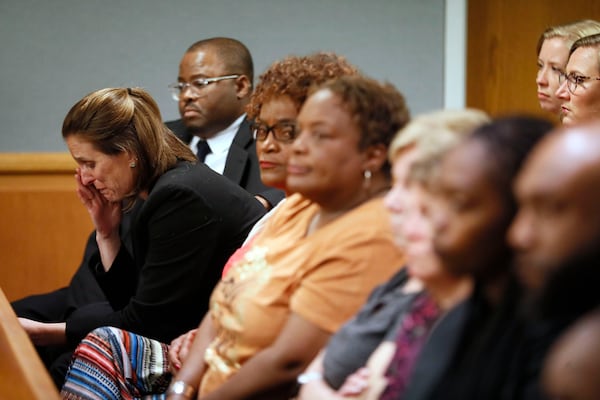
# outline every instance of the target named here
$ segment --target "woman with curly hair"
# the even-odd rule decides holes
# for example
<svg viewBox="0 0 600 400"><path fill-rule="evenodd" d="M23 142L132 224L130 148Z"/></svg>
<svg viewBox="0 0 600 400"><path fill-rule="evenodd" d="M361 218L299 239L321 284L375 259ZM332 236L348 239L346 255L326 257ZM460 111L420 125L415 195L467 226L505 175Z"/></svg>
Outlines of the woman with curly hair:
<svg viewBox="0 0 600 400"><path fill-rule="evenodd" d="M296 117L312 86L343 75L357 75L356 69L335 54L319 53L306 57L289 57L273 65L262 76L248 111L255 120L254 128L262 177L267 184L279 187L289 193L299 191L273 214L262 229L230 258L222 279L211 298L211 309L198 329L174 341L170 346L114 328L101 328L91 333L79 347L62 392L63 398L129 398L164 392L171 379L170 371L177 374L167 394L175 398L191 398L201 386L201 393L217 398L246 397L268 392L281 394L307 364L333 331L354 313L372 288L389 277L403 257L395 245L380 198L389 183L389 167L385 161L386 148L395 131L406 123L408 115L402 96L394 89L363 78L357 81L334 84L327 91L333 99L313 105L311 118L297 127ZM287 158L306 154L316 143L321 150L332 149L313 161L311 172L298 161L292 169ZM323 124L319 138L313 134L314 124ZM285 181L290 170L295 179Z"/></svg>
<svg viewBox="0 0 600 400"><path fill-rule="evenodd" d="M171 399L196 397L201 400L218 399L287 399L298 375L310 362L329 338L362 304L373 287L389 278L403 259L403 252L396 247L383 200L390 183L390 166L387 160L387 149L396 131L408 121L408 114L403 97L395 88L361 76L344 76L321 85L310 94L298 114L298 134L293 143L287 167L287 189L296 193L291 195L248 246L238 251L230 258L228 271L212 293L210 311L203 320L187 358L168 391Z"/></svg>
<svg viewBox="0 0 600 400"><path fill-rule="evenodd" d="M300 108L306 99L310 87L323 83L330 79L341 76L358 74L358 70L343 58L333 53L319 52L306 56L290 56L274 63L259 77L260 81L252 95L246 110L248 119L253 120L252 129L256 144L257 156L259 163L261 179L265 185L283 190L288 195L290 194L286 186L287 164L291 145L296 135L296 118ZM260 231L268 219L280 204L279 204L260 220L249 234L247 241Z"/></svg>

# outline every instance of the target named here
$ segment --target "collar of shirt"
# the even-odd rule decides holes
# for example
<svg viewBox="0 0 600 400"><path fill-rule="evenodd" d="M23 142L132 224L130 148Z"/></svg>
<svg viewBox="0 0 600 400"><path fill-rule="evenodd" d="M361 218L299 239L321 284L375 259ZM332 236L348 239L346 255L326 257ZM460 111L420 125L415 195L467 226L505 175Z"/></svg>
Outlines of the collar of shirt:
<svg viewBox="0 0 600 400"><path fill-rule="evenodd" d="M242 122L247 115L243 114L224 130L211 137L206 140L212 151L206 157L204 162L209 167L220 174L223 174L227 157L229 150ZM197 145L200 140L199 136L194 136L191 141L189 146L195 154L197 151Z"/></svg>

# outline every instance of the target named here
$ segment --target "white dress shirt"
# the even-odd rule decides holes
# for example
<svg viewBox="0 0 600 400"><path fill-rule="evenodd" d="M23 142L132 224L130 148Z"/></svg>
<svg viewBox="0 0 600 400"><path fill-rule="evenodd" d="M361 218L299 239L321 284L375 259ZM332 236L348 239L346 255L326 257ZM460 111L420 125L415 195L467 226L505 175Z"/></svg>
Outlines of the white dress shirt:
<svg viewBox="0 0 600 400"><path fill-rule="evenodd" d="M220 174L223 174L227 157L229 150L242 122L247 115L243 114L230 125L227 128L210 138L206 139L211 151L206 157L204 162L209 167ZM195 155L197 151L197 144L201 139L197 136L193 136L189 146Z"/></svg>

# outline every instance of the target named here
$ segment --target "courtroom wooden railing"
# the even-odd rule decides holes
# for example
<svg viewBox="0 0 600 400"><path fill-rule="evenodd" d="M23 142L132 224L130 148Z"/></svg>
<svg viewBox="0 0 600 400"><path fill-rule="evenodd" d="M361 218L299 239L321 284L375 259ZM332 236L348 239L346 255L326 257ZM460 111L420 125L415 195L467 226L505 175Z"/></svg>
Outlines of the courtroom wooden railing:
<svg viewBox="0 0 600 400"><path fill-rule="evenodd" d="M59 396L58 392L31 342L19 323L9 303L1 289L0 290L0 399L57 400Z"/></svg>
<svg viewBox="0 0 600 400"><path fill-rule="evenodd" d="M30 294L47 292L66 285L81 261L86 240L93 227L88 214L76 196L74 174L76 165L68 153L0 153L0 286L8 299L12 301Z"/></svg>

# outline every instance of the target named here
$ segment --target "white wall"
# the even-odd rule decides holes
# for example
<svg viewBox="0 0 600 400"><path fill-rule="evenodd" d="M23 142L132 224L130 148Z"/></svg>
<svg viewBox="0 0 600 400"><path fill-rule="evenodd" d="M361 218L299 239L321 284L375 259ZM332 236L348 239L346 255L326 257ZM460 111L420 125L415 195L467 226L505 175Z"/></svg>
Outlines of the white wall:
<svg viewBox="0 0 600 400"><path fill-rule="evenodd" d="M289 54L304 54L318 50L334 51L344 55L372 77L392 82L405 94L413 114L443 107L461 105L460 68L453 70L461 61L460 48L465 46L454 37L445 45L448 27L454 32L466 0L446 0L432 0L305 0L297 1L275 0L127 0L0 0L0 151L66 151L60 135L62 120L72 104L90 91L109 86L140 86L149 90L159 103L165 120L177 118L177 108L165 87L176 78L179 60L186 48L196 40L213 36L235 37L245 43L253 54L257 75L273 61ZM444 80L451 76L454 89L444 92ZM445 51L449 45L452 50L444 63Z"/></svg>

